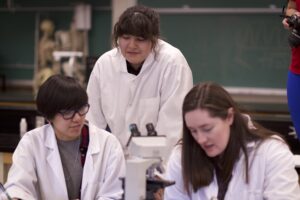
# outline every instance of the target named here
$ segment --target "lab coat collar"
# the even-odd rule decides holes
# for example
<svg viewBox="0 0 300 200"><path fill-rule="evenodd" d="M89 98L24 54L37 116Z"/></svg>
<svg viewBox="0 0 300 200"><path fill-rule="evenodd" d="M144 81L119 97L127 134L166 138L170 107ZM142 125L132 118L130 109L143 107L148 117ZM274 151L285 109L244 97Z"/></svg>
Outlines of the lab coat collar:
<svg viewBox="0 0 300 200"><path fill-rule="evenodd" d="M49 152L46 159L56 178L61 186L62 190L61 189L62 194L66 195L67 196L63 199L68 199L67 194L67 190L65 182L65 179L60 156L55 135L54 130L51 125L46 125L45 128L45 145L49 150ZM93 174L94 170L94 157L97 157L97 154L99 154L101 149L100 150L101 146L98 140L95 137L95 135L94 126L89 126L89 144L87 153L85 163L83 170L83 172L81 194L85 194L84 193L88 185L88 181L92 179Z"/></svg>
<svg viewBox="0 0 300 200"><path fill-rule="evenodd" d="M205 187L207 188L202 191L204 191L204 195L206 198L207 199L217 199L218 189L218 185L217 180L215 175L213 178L213 182L208 186Z"/></svg>
<svg viewBox="0 0 300 200"><path fill-rule="evenodd" d="M247 143L246 147L248 151L250 151L254 148L256 147L257 143L256 141L252 141L248 143Z"/></svg>
<svg viewBox="0 0 300 200"><path fill-rule="evenodd" d="M94 161L100 152L101 146L98 139L95 138L95 127L92 125L90 125L89 128L89 144L87 153L85 163L83 170L82 185L81 190L81 194L84 194L87 188L89 180L91 180L93 176L93 172L95 172L94 165Z"/></svg>
<svg viewBox="0 0 300 200"><path fill-rule="evenodd" d="M62 196L66 196L65 197L64 199L68 199L68 195L66 186L65 181L64 173L63 171L62 164L60 156L58 149L57 143L53 127L49 124L45 126L45 132L44 136L45 146L49 149L48 154L46 158L48 164L51 169L57 180L57 184L61 184L60 185Z"/></svg>
<svg viewBox="0 0 300 200"><path fill-rule="evenodd" d="M155 53L153 49L150 54L148 56L144 62L142 66L142 68L139 74L144 73L144 71L148 70L151 66L153 66L152 64L155 60ZM122 54L120 49L118 48L116 49L116 53L115 55L120 58L120 64L119 62L120 69L119 67L120 72L128 73L127 68L126 60L124 56Z"/></svg>
<svg viewBox="0 0 300 200"><path fill-rule="evenodd" d="M207 199L215 199L217 198L218 190L218 185L216 177L216 173L214 170L214 178L212 183L208 186L207 185L207 189L204 189L204 194ZM241 150L240 152L238 161L234 164L234 166L232 172L232 177L237 176L244 176L244 170L242 170L240 169L241 165L244 161L244 154ZM232 178L228 186L228 188L225 199L228 199L228 195L229 197L231 194L232 189L233 185L237 185L232 182L238 180L233 178ZM253 141L246 144L246 146L247 152L251 152L256 145L256 142Z"/></svg>
<svg viewBox="0 0 300 200"><path fill-rule="evenodd" d="M89 143L87 155L93 155L99 153L101 149L101 145L97 139L96 140L95 135L94 133L98 131L96 129L95 131L95 126L93 125L89 125ZM98 132L97 134L99 134Z"/></svg>

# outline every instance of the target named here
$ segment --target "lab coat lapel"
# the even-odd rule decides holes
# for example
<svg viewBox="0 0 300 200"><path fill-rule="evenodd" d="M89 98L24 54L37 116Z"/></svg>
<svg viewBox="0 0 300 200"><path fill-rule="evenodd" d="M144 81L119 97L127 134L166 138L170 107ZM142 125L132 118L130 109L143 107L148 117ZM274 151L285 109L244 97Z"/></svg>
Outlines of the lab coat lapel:
<svg viewBox="0 0 300 200"><path fill-rule="evenodd" d="M200 197L199 199L217 199L218 190L218 186L216 177L214 174L213 182L209 185L204 188L203 192L204 193L199 195ZM198 194L195 198L196 199L198 199ZM193 193L196 194L198 193Z"/></svg>
<svg viewBox="0 0 300 200"><path fill-rule="evenodd" d="M82 185L81 189L81 193L82 195L86 193L87 185L88 187L88 182L92 180L93 179L95 170L94 169L94 157L97 157L97 153L98 155L100 152L100 144L95 144L96 140L97 141L93 134L91 133L92 131L90 130L90 138L89 145L88 149L84 166L83 171Z"/></svg>
<svg viewBox="0 0 300 200"><path fill-rule="evenodd" d="M47 157L46 159L50 169L52 170L50 170L54 175L57 182L53 184L59 184L60 186L58 187L62 189L60 190L65 197L65 199L68 199L67 190L65 182L65 179L60 156L57 145L55 134L53 129L52 126L49 130L48 128L45 138L45 145L48 149Z"/></svg>
<svg viewBox="0 0 300 200"><path fill-rule="evenodd" d="M119 68L116 68L120 71L118 72L127 73L127 66L125 57L123 56L120 49L118 48L116 49L116 53L115 55L118 59L119 64L118 62L118 64Z"/></svg>
<svg viewBox="0 0 300 200"><path fill-rule="evenodd" d="M155 54L154 56L154 52L152 49L152 51L148 56L144 62L143 66L140 73L144 73L146 71L150 70L151 67L154 67L153 62L155 61L154 58Z"/></svg>
<svg viewBox="0 0 300 200"><path fill-rule="evenodd" d="M145 60L140 73L144 73L145 70L149 70L150 67L154 65L152 64L155 60L155 53L152 49L152 51ZM127 68L126 59L122 54L120 49L118 49L115 56L119 57L119 63L120 69L119 67L120 72L127 73L128 73Z"/></svg>
<svg viewBox="0 0 300 200"><path fill-rule="evenodd" d="M225 200L238 199L244 199L243 192L244 191L246 191L245 188L249 187L249 184L245 184L246 179L245 168L245 156L243 152L241 150L240 154L239 159L234 166L232 173L232 177L230 183L229 183L225 198ZM251 151L255 148L257 144L255 142L251 142L247 144L247 149L249 157L249 170L251 167L251 165L253 157L251 155ZM242 190L238 192L236 192L236 188L237 186L240 188L242 188Z"/></svg>

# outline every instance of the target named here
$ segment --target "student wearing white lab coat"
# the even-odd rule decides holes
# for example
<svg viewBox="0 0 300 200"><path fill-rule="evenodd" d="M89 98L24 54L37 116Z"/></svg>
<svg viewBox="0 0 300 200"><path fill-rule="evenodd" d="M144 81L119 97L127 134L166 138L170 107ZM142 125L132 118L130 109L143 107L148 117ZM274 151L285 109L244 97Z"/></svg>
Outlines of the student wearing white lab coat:
<svg viewBox="0 0 300 200"><path fill-rule="evenodd" d="M59 200L78 199L121 199L123 192L122 185L120 180L125 174L125 163L122 148L118 141L113 135L90 124L85 121L85 116L89 109L88 101L86 92L72 77L64 77L60 75L54 75L47 80L40 88L37 97L37 110L45 116L49 123L26 133L19 143L13 155L13 162L5 186L8 193L13 199L34 200L51 200L55 199Z"/></svg>
<svg viewBox="0 0 300 200"><path fill-rule="evenodd" d="M211 200L215 199L222 200L260 200L264 199L275 200L293 200L300 199L300 190L298 182L298 177L295 167L293 156L284 140L277 134L262 127L257 124L251 127L240 112L236 104L227 92L219 85L212 83L204 83L195 86L187 95L184 100L183 107L183 118L184 122L182 139L175 148L169 160L166 179L175 180L176 184L166 188L164 195L165 200Z"/></svg>
<svg viewBox="0 0 300 200"><path fill-rule="evenodd" d="M96 63L90 77L87 88L91 109L87 116L88 119L100 128L104 128L108 127L115 136L117 137L124 148L130 135L129 124L136 123L142 135L148 134L145 127L148 122L154 124L156 130L159 135L167 135L170 147L175 145L180 136L181 118L181 107L184 96L192 86L192 73L184 56L178 49L159 39L159 16L155 11L149 8L141 6L134 6L126 10L120 17L114 28L114 32L113 37L116 48L112 49L101 56Z"/></svg>

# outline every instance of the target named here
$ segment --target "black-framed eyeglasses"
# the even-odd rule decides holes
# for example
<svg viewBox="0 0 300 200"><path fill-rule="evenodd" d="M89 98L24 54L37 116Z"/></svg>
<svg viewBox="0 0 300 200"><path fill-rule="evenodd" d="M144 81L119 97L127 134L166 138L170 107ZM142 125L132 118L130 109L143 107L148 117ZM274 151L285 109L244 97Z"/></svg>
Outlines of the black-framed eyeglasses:
<svg viewBox="0 0 300 200"><path fill-rule="evenodd" d="M3 192L8 200L12 200L12 199L8 193L7 192L5 188L1 182L0 183L0 192L1 190L0 194L0 196L2 192Z"/></svg>
<svg viewBox="0 0 300 200"><path fill-rule="evenodd" d="M77 112L80 116L84 116L89 110L90 106L91 105L87 104L83 106L77 110L63 110L58 113L61 114L64 119L67 120L73 119L73 118Z"/></svg>

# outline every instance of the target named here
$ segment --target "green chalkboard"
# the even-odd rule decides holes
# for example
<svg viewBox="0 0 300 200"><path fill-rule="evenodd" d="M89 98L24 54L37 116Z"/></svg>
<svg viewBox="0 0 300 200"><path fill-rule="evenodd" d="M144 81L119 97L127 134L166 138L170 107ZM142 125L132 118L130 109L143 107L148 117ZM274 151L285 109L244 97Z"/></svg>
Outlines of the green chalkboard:
<svg viewBox="0 0 300 200"><path fill-rule="evenodd" d="M233 13L229 14L212 13L204 14L181 14L172 14L160 13L161 19L161 29L162 35L167 41L181 50L186 57L192 69L194 82L212 80L228 86L280 88L285 88L287 72L290 59L290 51L287 41L288 31L283 29L279 13L271 14L237 14ZM32 80L34 68L34 61L36 21L38 17L42 18L48 17L54 20L57 29L67 29L72 17L72 11L36 11L8 11L0 12L0 73L4 73L8 79L21 79ZM280 0L212 0L162 0L138 0L137 3L157 8L179 8L183 7L198 8L278 8L287 2ZM96 10L92 14L92 28L89 32L89 50L91 56L98 56L110 49L111 17L111 10ZM40 1L31 0L18 2L21 8L31 7L60 6L71 6L74 1L70 0ZM100 5L97 0L89 0L95 6L110 6L110 1L106 0ZM0 3L1 8L7 5Z"/></svg>
<svg viewBox="0 0 300 200"><path fill-rule="evenodd" d="M209 80L215 81L227 86L251 87L268 88L285 88L287 72L290 59L290 50L287 41L288 31L284 30L281 23L281 19L278 14L161 14L161 23L162 35L172 44L180 49L186 57L193 71L194 82Z"/></svg>
<svg viewBox="0 0 300 200"><path fill-rule="evenodd" d="M5 74L8 80L12 77L24 79L32 79L33 72L34 54L34 30L35 14L28 12L10 13L0 12L0 22L1 26L0 35L0 73Z"/></svg>
<svg viewBox="0 0 300 200"><path fill-rule="evenodd" d="M138 3L141 4L151 7L157 8L184 7L188 7L186 6L193 8L193 7L204 8L256 8L266 8L272 6L281 7L288 2L285 0L138 0Z"/></svg>
<svg viewBox="0 0 300 200"><path fill-rule="evenodd" d="M46 0L44 1L30 0L20 1L13 5L18 9L8 9L6 3L0 1L0 22L1 26L0 31L0 74L4 74L7 80L31 80L33 79L35 63L35 54L37 42L36 33L39 29L37 22L45 18L49 18L54 22L56 30L68 30L73 16L73 11L71 8L79 1L73 0ZM110 36L111 32L111 19L110 0L87 0L86 3L90 3L93 7L92 16L92 28L89 32L89 52L91 56L98 56L111 48Z"/></svg>

